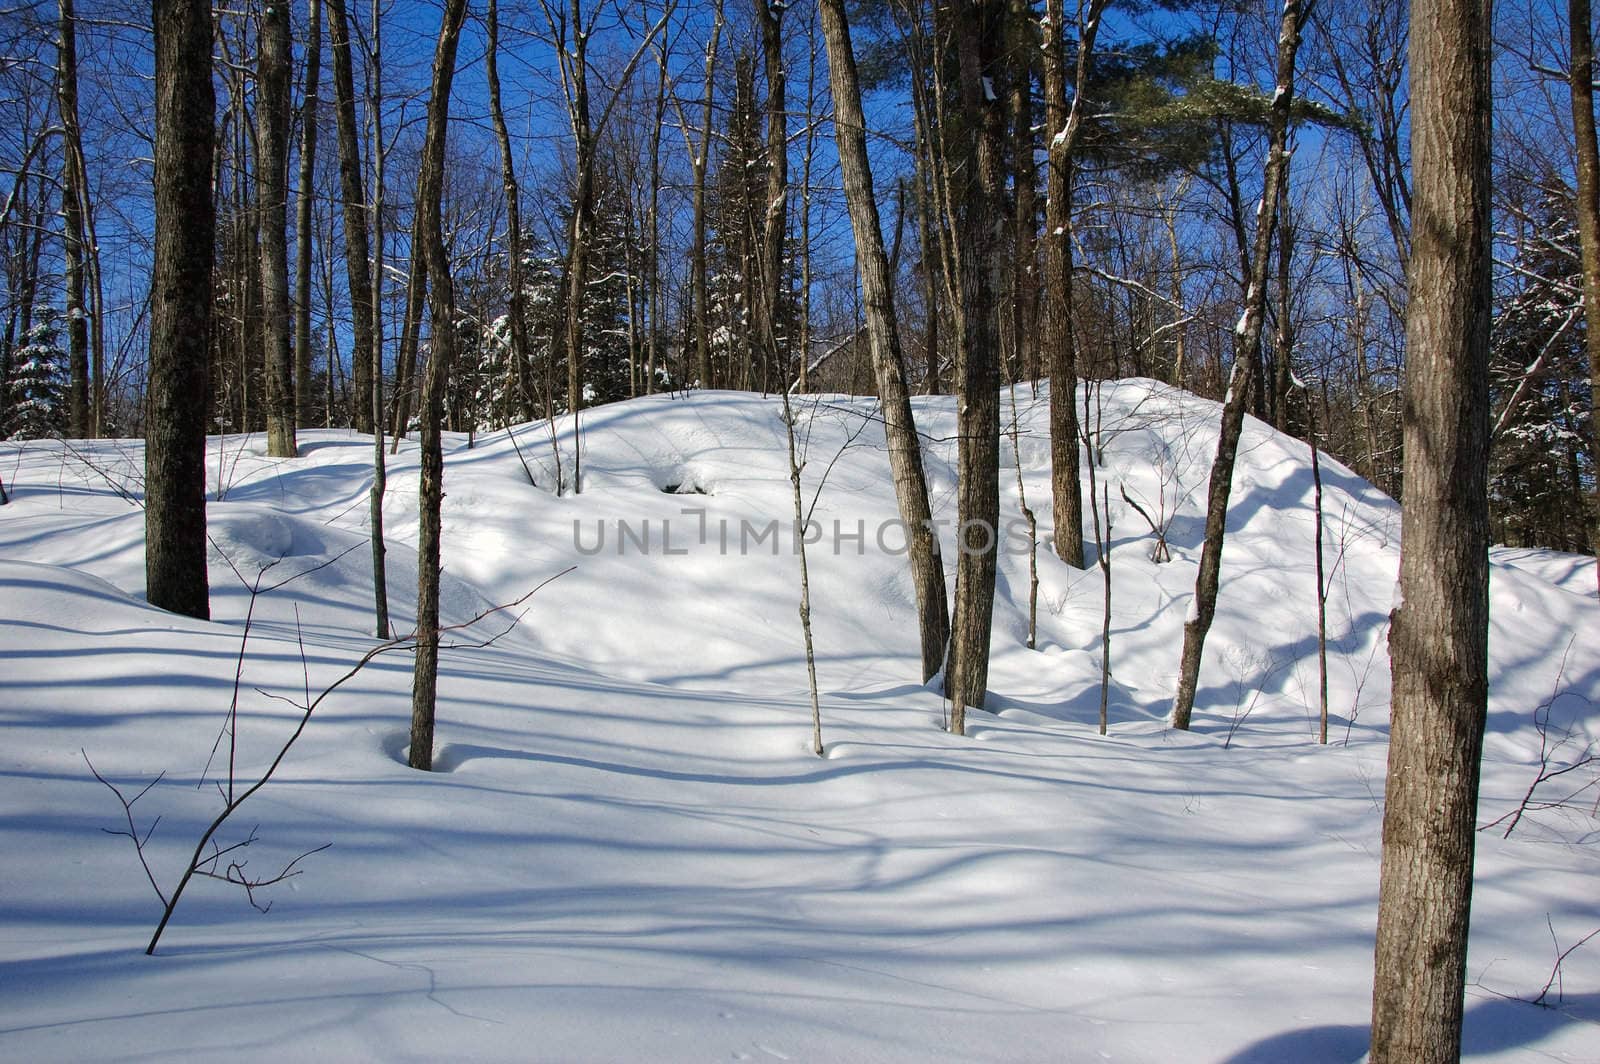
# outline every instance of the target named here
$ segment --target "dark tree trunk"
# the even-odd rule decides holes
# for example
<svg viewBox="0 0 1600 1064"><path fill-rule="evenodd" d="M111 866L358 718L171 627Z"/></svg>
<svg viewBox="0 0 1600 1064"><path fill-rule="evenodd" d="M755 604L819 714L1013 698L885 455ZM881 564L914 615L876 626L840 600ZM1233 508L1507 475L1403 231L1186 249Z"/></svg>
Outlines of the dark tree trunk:
<svg viewBox="0 0 1600 1064"><path fill-rule="evenodd" d="M205 431L215 222L211 172L215 105L212 78L212 24L210 4L199 0L155 0L152 8L155 43L155 148L154 152L155 236L147 394L145 500L147 599L153 606L201 618L209 617L205 495Z"/></svg>
<svg viewBox="0 0 1600 1064"><path fill-rule="evenodd" d="M313 245L312 215L314 171L318 126L321 43L321 0L309 0L304 91L301 113L301 136L296 207L296 264L294 306L294 348L296 424L308 428L315 419L315 396L312 391L311 292Z"/></svg>
<svg viewBox="0 0 1600 1064"><path fill-rule="evenodd" d="M1023 0L1009 0L1007 30L1014 76L1009 103L1012 142L1013 178L1013 239L1011 325L1013 339L1012 352L1014 364L1006 379L1036 381L1040 378L1039 348L1035 327L1037 301L1035 263L1036 225L1035 221L1037 169L1034 162L1034 142L1032 96L1033 57L1037 49L1028 4Z"/></svg>
<svg viewBox="0 0 1600 1064"><path fill-rule="evenodd" d="M1459 1059L1474 856L1476 811L1488 683L1488 373L1491 300L1491 18L1485 0L1412 0L1411 22L1431 32L1414 35L1410 51L1414 230L1408 280L1407 369L1404 391L1404 489L1399 589L1402 603L1393 614L1390 637L1393 689L1373 998L1371 1057L1373 1064L1442 1064Z"/></svg>
<svg viewBox="0 0 1600 1064"><path fill-rule="evenodd" d="M963 325L960 355L960 389L957 577L946 686L951 706L950 731L963 735L966 707L982 708L985 702L998 545L1000 294L1004 285L1001 145L1004 139L1005 119L1000 87L1004 81L1001 41L1005 10L1003 0L958 0L954 16L959 55L962 126L961 158L948 168L961 182L951 199L960 205L961 288Z"/></svg>
<svg viewBox="0 0 1600 1064"><path fill-rule="evenodd" d="M933 528L919 441L910 404L893 297L893 280L884 247L868 157L861 97L843 0L821 0L819 10L829 58L830 80L835 109L834 122L846 199L854 234L868 329L900 517L904 525L918 608L924 683L943 666L949 631L945 582L939 542Z"/></svg>
<svg viewBox="0 0 1600 1064"><path fill-rule="evenodd" d="M765 74L768 90L766 105L767 129L767 163L766 202L762 216L759 270L761 282L756 306L757 331L761 342L761 369L756 376L761 391L768 391L769 380L785 379L785 346L778 335L778 319L784 287L784 253L787 215L786 206L788 180L786 82L783 53L782 19L788 5L767 0L756 0L758 20L761 27Z"/></svg>
<svg viewBox="0 0 1600 1064"><path fill-rule="evenodd" d="M1072 101L1066 100L1065 17L1063 0L1048 0L1049 27L1044 27L1044 84L1048 154L1042 302L1042 343L1051 383L1050 420L1054 544L1057 557L1077 568L1084 568L1082 502L1079 475L1079 430L1075 405L1078 373L1074 311L1072 224L1073 153L1082 119L1082 97L1105 0L1090 0L1079 37Z"/></svg>
<svg viewBox="0 0 1600 1064"><path fill-rule="evenodd" d="M1594 69L1591 0L1569 0L1569 29L1571 57L1569 83L1576 152L1577 208L1581 248L1587 350L1591 375L1591 438L1600 449L1600 370L1600 147L1597 142L1594 108ZM1591 499L1590 545L1597 558L1595 575L1600 586L1600 480Z"/></svg>
<svg viewBox="0 0 1600 1064"><path fill-rule="evenodd" d="M724 23L722 0L715 0L712 33L706 49L703 80L702 119L699 143L692 150L691 164L693 179L693 238L691 248L691 265L693 304L692 313L696 354L696 367L700 388L713 387L709 320L710 312L707 255L706 183L714 118L714 77L719 42Z"/></svg>
<svg viewBox="0 0 1600 1064"><path fill-rule="evenodd" d="M265 356L267 445L269 457L296 457L295 433L296 408L294 361L291 339L286 226L291 47L289 0L271 0L264 8L259 36L255 112L258 149L256 187Z"/></svg>
<svg viewBox="0 0 1600 1064"><path fill-rule="evenodd" d="M391 637L386 570L386 550L383 508L387 477L384 449L384 421L382 355L384 343L383 313L385 241L383 214L385 203L385 151L383 145L382 101L383 97L381 22L378 0L373 0L369 107L373 137L372 238L375 283L372 304L373 375L370 396L365 397L371 413L373 432L373 482L369 495L369 517L373 579L376 637L385 641ZM329 357L329 386L331 395L334 358ZM357 394L354 399L358 404L364 398Z"/></svg>
<svg viewBox="0 0 1600 1064"><path fill-rule="evenodd" d="M517 398L516 410L521 418L532 418L532 391L529 376L529 342L523 274L523 249L520 213L520 193L515 171L511 144L503 113L497 62L499 32L497 0L489 0L485 11L486 47L484 62L491 118L500 153L502 186L507 205L507 231L511 373L508 382Z"/></svg>
<svg viewBox="0 0 1600 1064"><path fill-rule="evenodd" d="M327 0L333 61L341 195L343 200L347 277L350 292L354 341L352 353L352 422L357 432L374 432L369 405L361 398L371 393L374 369L371 331L373 286L370 272L366 204L355 101L351 40L345 0Z"/></svg>
<svg viewBox="0 0 1600 1064"><path fill-rule="evenodd" d="M441 202L450 93L460 32L467 0L447 0L434 56L424 144L418 180L416 208L429 281L432 345L422 398L421 465L419 499L418 584L416 647L409 763L412 768L431 771L432 761L439 644L439 605L441 509L443 494L442 432L446 390L454 356L453 288L441 222Z"/></svg>
<svg viewBox="0 0 1600 1064"><path fill-rule="evenodd" d="M1258 206L1253 251L1248 255L1244 311L1234 333L1234 362L1222 414L1218 446L1209 482L1205 534L1194 599L1184 629L1178 689L1169 719L1173 728L1189 729L1206 636L1214 619L1233 470L1244 419L1258 369L1272 235L1288 160L1286 147L1296 59L1301 28L1310 6L1298 0L1285 0L1277 52L1276 88L1269 116L1269 148L1264 170L1263 194Z"/></svg>
<svg viewBox="0 0 1600 1064"><path fill-rule="evenodd" d="M64 225L64 277L69 374L68 387L67 435L84 439L94 434L90 376L88 301L86 297L87 253L85 206L88 195L83 183L82 140L78 116L77 89L76 27L73 0L59 0L58 15L57 99L64 135L61 202Z"/></svg>

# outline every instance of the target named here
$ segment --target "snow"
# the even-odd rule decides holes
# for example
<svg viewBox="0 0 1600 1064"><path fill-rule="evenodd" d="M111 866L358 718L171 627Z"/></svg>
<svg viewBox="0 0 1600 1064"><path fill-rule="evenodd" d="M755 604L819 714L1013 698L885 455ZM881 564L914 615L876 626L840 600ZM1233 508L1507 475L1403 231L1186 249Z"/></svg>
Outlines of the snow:
<svg viewBox="0 0 1600 1064"><path fill-rule="evenodd" d="M259 771L298 716L262 691L296 697L321 690L374 645L365 522L371 439L342 431L304 431L300 460L268 459L260 436L210 440L212 622L160 613L143 603L143 515L111 486L139 495L144 456L138 441L0 444L11 504L0 509L0 896L0 1055L8 1059L333 1058L1355 1061L1366 1044L1387 734L1387 621L1400 547L1396 504L1324 456L1332 745L1317 746L1312 486L1305 445L1245 420L1218 603L1190 733L1164 727L1198 555L1219 406L1146 380L1104 386L1106 463L1095 475L1175 509L1169 565L1150 563L1147 527L1116 525L1110 735L1097 736L1101 578L1040 551L1039 650L1026 650L1028 554L1001 545L989 703L960 739L941 731L942 702L920 682L914 600L895 507L882 433L873 426L833 460L874 404L836 396L798 400L808 499L832 462L807 536L826 760L811 756L787 452L780 400L718 391L654 397L583 412L585 493L560 497L529 483L507 433L447 439L443 616L458 623L576 565L530 600L520 625L490 647L442 653L435 774L406 769L410 659L382 656L329 699L224 844L260 824L249 867L265 871L326 842L258 916L231 887L192 883L153 959L141 954L160 910L121 828L121 809L79 754L126 790L168 773L136 806L158 880L168 889L218 802L200 774L225 719L249 598L220 552L248 578L280 557L268 580L318 569L257 600L240 686L240 771ZM1578 949L1563 965L1564 1007L1550 1011L1499 997L1537 994L1562 949L1596 927L1597 826L1586 811L1531 813L1510 839L1480 832L1466 1027L1470 1061L1596 1060L1600 948ZM1569 556L1499 551L1492 557L1492 682L1481 819L1514 809L1537 769L1537 705L1585 742L1600 737L1600 648L1593 571ZM417 446L408 440L390 466L388 584L396 618L414 610ZM955 401L914 400L948 576L955 568ZM1022 475L1049 542L1048 390L1020 390ZM546 428L516 430L539 485L556 480ZM649 549L615 546L622 527L650 530ZM1019 513L1014 477L1002 476L1002 521ZM561 420L558 440L570 469L572 423ZM777 520L776 540L740 541Z"/></svg>

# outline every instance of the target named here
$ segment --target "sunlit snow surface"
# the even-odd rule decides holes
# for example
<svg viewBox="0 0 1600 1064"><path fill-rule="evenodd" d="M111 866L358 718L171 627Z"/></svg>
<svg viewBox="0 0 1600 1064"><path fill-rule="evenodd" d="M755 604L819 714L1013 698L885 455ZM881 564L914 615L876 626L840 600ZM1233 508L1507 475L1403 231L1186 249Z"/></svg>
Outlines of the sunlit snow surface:
<svg viewBox="0 0 1600 1064"><path fill-rule="evenodd" d="M1218 406L1141 380L1104 389L1105 465L1114 526L1111 735L1098 737L1101 573L1068 569L1041 542L1038 650L1027 650L1027 554L1002 555L988 705L961 739L941 732L941 700L920 684L912 587L891 521L897 516L881 431L871 401L832 397L798 403L808 501L828 467L809 556L827 760L811 756L781 402L731 392L653 397L584 414L583 494L557 496L548 426L488 435L447 440L444 620L460 622L576 565L532 600L520 626L488 648L443 653L435 774L403 766L411 694L408 656L382 657L322 707L272 783L244 806L225 846L260 824L248 870L261 873L326 842L260 916L223 883L193 883L153 959L141 954L160 909L122 829L121 809L79 753L129 792L167 773L135 807L160 884L169 890L219 799L201 774L225 719L249 597L220 552L248 578L281 557L266 582L344 557L258 600L241 683L240 778L261 769L297 714L255 690L299 698L322 689L373 645L366 521L371 440L341 431L302 431L300 460L268 460L261 437L210 440L213 623L185 620L145 606L140 493L144 452L138 442L0 444L0 475L15 498L0 517L0 1057L7 1059L221 1059L1355 1061L1366 1044L1389 697L1386 636L1399 550L1398 507L1326 457L1330 746L1317 747L1312 492L1306 446L1247 420L1235 481L1221 592L1191 734L1164 729L1198 557ZM1600 1060L1600 939L1567 958L1559 1010L1504 1000L1541 990L1557 952L1600 925L1600 838L1589 814L1538 812L1508 840L1481 832L1465 1034L1469 1060ZM1600 623L1590 562L1532 551L1494 554L1492 685L1481 817L1486 823L1516 807L1537 769L1535 708L1559 691L1551 718L1579 746L1600 737ZM387 508L390 601L398 619L414 609L417 448L408 440L391 466ZM937 518L955 521L955 406L940 397L915 402ZM1050 536L1047 392L1021 388L1016 398L1027 499ZM1172 511L1170 565L1148 560L1154 538L1121 489L1153 515ZM1002 439L1002 513L1019 515L1012 441ZM570 478L573 426L561 421L557 437ZM953 584L955 531L944 527L944 560ZM782 530L740 550L741 531Z"/></svg>

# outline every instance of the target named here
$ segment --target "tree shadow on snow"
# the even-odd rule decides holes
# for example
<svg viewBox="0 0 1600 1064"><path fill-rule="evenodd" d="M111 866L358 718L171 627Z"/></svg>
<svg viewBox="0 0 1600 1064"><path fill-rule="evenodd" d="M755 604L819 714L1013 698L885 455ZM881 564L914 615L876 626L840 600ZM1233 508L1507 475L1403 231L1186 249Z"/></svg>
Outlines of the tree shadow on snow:
<svg viewBox="0 0 1600 1064"><path fill-rule="evenodd" d="M1469 1003L1463 1022L1462 1059L1534 1046L1569 1024L1600 1022L1600 994L1568 995L1560 1007L1545 1008L1516 999L1486 998ZM1274 1034L1235 1053L1223 1064L1277 1064L1284 1061L1323 1062L1355 1062L1363 1059L1368 1047L1370 1028L1366 1025L1322 1025Z"/></svg>

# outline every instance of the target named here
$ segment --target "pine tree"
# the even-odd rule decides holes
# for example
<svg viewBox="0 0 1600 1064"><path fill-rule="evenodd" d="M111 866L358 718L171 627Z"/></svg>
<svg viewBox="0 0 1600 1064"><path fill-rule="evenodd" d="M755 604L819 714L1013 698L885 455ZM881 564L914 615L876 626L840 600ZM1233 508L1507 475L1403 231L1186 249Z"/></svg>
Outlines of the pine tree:
<svg viewBox="0 0 1600 1064"><path fill-rule="evenodd" d="M62 316L52 306L36 309L36 320L12 354L12 375L9 385L9 406L0 425L0 435L12 439L35 439L63 433L66 428L69 379L68 354L62 347Z"/></svg>
<svg viewBox="0 0 1600 1064"><path fill-rule="evenodd" d="M1491 367L1491 406L1496 416L1490 471L1491 520L1496 539L1514 545L1547 547L1577 552L1587 549L1585 495L1594 482L1594 441L1590 438L1589 379L1579 240L1569 198L1562 192L1544 192L1531 212L1537 227L1518 243L1513 274L1517 287L1501 296L1494 325Z"/></svg>

